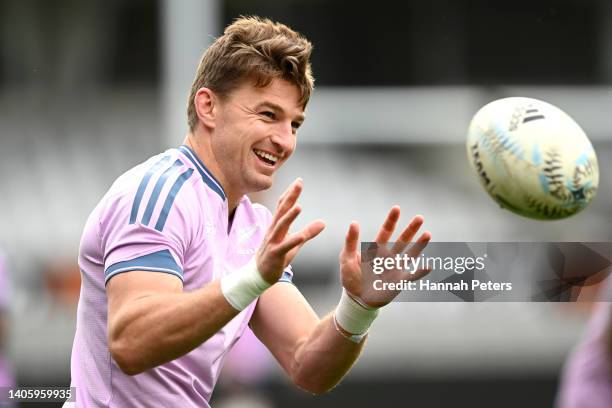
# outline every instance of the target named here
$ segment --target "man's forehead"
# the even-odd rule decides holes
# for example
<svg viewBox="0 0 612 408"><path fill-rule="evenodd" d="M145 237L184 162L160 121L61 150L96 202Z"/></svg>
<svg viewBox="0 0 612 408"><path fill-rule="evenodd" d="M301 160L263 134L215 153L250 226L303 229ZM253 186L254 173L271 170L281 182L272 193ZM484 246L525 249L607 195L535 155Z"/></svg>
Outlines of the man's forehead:
<svg viewBox="0 0 612 408"><path fill-rule="evenodd" d="M273 79L270 84L264 87L255 86L254 82L248 81L242 86L238 93L243 94L240 96L247 96L248 100L251 104L265 106L275 109L281 110L293 116L304 116L304 111L303 107L300 103L300 92L297 86L283 79Z"/></svg>

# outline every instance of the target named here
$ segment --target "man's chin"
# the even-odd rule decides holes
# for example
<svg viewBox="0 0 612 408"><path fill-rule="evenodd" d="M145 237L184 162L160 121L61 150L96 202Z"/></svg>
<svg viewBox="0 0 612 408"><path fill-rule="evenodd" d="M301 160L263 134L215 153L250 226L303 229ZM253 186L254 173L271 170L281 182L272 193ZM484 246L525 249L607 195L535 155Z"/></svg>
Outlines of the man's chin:
<svg viewBox="0 0 612 408"><path fill-rule="evenodd" d="M271 188L273 183L273 176L269 176L259 175L257 177L252 180L250 184L251 188L251 192L258 192L267 190Z"/></svg>

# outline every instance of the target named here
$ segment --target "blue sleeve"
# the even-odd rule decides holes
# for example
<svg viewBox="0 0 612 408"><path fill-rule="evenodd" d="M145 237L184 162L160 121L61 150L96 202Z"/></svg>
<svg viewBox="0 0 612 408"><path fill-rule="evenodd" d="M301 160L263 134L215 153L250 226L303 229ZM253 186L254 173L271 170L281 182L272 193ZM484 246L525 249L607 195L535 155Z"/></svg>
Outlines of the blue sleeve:
<svg viewBox="0 0 612 408"><path fill-rule="evenodd" d="M169 273L176 276L183 280L183 269L176 263L169 250L166 249L125 261L115 263L106 269L105 274L105 283L107 283L110 278L120 273L138 270Z"/></svg>
<svg viewBox="0 0 612 408"><path fill-rule="evenodd" d="M284 282L293 283L293 274L291 265L289 265L284 271L281 277L278 281L279 282Z"/></svg>

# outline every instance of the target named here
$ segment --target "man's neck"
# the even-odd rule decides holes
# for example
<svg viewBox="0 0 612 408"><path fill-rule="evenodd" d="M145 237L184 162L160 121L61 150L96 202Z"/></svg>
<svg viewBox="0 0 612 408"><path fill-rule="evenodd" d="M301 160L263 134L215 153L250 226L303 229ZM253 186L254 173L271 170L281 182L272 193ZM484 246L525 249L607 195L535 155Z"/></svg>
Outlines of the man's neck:
<svg viewBox="0 0 612 408"><path fill-rule="evenodd" d="M196 137L193 133L189 132L185 138L183 144L189 147L212 174L217 179L224 191L228 205L228 216L233 213L243 195L242 193L235 192L231 187L222 173L212 153L212 149L206 143L201 141L207 139L202 137Z"/></svg>

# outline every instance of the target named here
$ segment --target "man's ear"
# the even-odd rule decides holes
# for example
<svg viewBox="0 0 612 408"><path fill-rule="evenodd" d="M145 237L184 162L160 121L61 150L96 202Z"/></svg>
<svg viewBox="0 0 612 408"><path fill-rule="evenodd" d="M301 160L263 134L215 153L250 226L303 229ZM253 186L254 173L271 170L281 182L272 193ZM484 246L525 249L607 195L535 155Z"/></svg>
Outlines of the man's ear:
<svg viewBox="0 0 612 408"><path fill-rule="evenodd" d="M199 119L203 124L205 126L211 128L215 127L216 106L217 100L215 95L213 91L205 87L201 87L197 92L194 98L194 104L197 115Z"/></svg>

